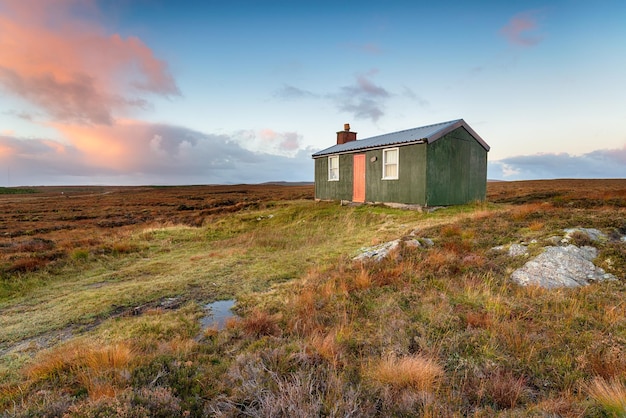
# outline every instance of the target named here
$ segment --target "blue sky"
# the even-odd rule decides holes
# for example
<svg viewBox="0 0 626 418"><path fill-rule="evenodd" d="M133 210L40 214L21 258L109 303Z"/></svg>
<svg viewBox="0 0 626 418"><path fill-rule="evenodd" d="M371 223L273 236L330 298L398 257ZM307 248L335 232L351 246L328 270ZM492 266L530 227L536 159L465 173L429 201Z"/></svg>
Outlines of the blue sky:
<svg viewBox="0 0 626 418"><path fill-rule="evenodd" d="M490 145L488 177L506 180L573 177L586 178L626 177L626 16L626 3L619 1L432 2L408 1L248 1L49 0L0 0L0 168L0 185L73 184L199 184L313 180L312 153L335 144L335 134L347 122L362 138L463 117Z"/></svg>

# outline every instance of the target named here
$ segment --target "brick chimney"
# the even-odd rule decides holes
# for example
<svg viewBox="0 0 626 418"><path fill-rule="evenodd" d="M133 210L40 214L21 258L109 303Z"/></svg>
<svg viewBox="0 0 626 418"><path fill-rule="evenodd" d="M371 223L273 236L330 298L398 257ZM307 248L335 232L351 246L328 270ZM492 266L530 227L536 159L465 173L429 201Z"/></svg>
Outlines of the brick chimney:
<svg viewBox="0 0 626 418"><path fill-rule="evenodd" d="M351 132L350 130L350 126L348 123L344 124L344 130L342 131L337 132L337 144L343 144L348 142L355 141L357 133L355 132Z"/></svg>

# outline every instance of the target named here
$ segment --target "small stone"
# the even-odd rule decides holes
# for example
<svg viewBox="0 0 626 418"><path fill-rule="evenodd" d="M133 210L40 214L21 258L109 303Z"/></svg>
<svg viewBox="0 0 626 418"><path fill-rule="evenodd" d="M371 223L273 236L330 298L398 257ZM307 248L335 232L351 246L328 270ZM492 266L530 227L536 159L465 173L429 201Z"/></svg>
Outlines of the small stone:
<svg viewBox="0 0 626 418"><path fill-rule="evenodd" d="M552 236L550 237L545 239L546 242L553 245L554 246L558 245L561 241L561 237L557 236Z"/></svg>
<svg viewBox="0 0 626 418"><path fill-rule="evenodd" d="M509 247L508 254L511 258L512 257L520 256L529 254L528 253L528 251L527 246L519 244L513 244Z"/></svg>
<svg viewBox="0 0 626 418"><path fill-rule="evenodd" d="M404 242L407 247L413 247L411 248L421 247L421 243L416 239L411 239Z"/></svg>
<svg viewBox="0 0 626 418"><path fill-rule="evenodd" d="M422 238L421 241L424 245L430 247L434 246L434 241L432 239L426 238Z"/></svg>

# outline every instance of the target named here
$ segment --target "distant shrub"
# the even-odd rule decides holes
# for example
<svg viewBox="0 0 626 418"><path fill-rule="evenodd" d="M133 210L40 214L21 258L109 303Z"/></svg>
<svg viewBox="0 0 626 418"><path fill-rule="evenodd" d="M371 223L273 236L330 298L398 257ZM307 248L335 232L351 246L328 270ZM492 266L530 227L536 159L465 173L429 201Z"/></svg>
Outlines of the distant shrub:
<svg viewBox="0 0 626 418"><path fill-rule="evenodd" d="M84 261L88 259L89 257L89 250L81 248L78 248L73 250L71 254L71 258L76 261Z"/></svg>
<svg viewBox="0 0 626 418"><path fill-rule="evenodd" d="M0 194L28 194L37 193L36 189L22 188L4 187L0 187Z"/></svg>
<svg viewBox="0 0 626 418"><path fill-rule="evenodd" d="M25 258L21 258L14 261L5 269L6 272L11 273L30 272L38 270L43 268L49 264L50 260L38 257L29 257Z"/></svg>
<svg viewBox="0 0 626 418"><path fill-rule="evenodd" d="M53 249L55 245L54 241L46 239L36 237L25 241L21 242L14 246L14 252L40 252Z"/></svg>
<svg viewBox="0 0 626 418"><path fill-rule="evenodd" d="M138 246L135 245L131 243L125 242L115 242L112 247L112 250L113 254L127 254L135 252L138 250Z"/></svg>

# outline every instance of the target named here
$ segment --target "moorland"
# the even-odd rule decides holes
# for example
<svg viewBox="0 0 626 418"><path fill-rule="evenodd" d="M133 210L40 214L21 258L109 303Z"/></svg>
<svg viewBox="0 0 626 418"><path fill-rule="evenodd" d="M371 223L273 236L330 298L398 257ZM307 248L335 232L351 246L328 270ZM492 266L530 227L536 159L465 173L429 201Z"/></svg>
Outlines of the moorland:
<svg viewBox="0 0 626 418"><path fill-rule="evenodd" d="M549 180L488 183L488 201L424 211L391 208L380 205L343 206L336 202L315 202L311 185L263 185L140 187L58 187L0 188L0 415L25 416L471 416L606 417L626 414L626 243L618 238L626 234L626 180ZM576 235L571 244L597 246L595 264L618 278L578 288L552 289L519 286L509 280L512 272L541 251L541 244L575 226L601 229L609 238L597 243ZM382 261L353 261L362 248L409 236L434 243L430 246L401 245ZM222 325L207 322L207 304L219 300L235 300L234 314ZM513 258L493 247L529 242L530 255Z"/></svg>

